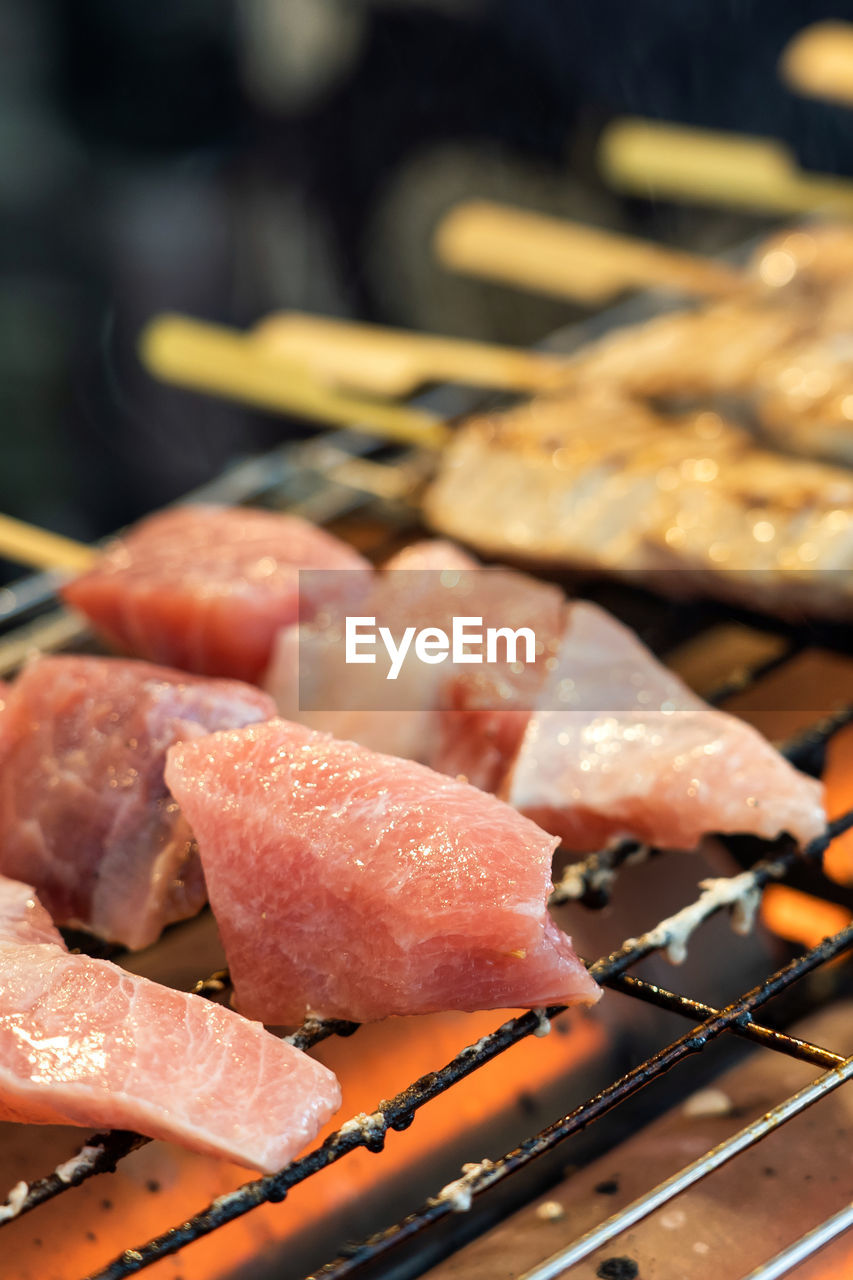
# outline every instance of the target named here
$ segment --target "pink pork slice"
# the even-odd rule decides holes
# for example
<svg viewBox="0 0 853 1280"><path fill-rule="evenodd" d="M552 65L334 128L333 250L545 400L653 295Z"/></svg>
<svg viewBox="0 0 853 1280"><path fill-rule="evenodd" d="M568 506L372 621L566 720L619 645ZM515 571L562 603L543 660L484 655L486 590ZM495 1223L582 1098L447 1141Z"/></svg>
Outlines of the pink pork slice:
<svg viewBox="0 0 853 1280"><path fill-rule="evenodd" d="M347 665L344 660L343 627L337 618L331 628L307 622L280 632L265 682L283 717L387 753L413 759L453 775L462 775L486 791L496 788L523 734L538 689L545 677L547 660L556 650L565 625L564 596L557 588L503 567L483 567L449 541L429 540L410 545L386 562L354 609L348 600L346 612L375 617L375 627L387 626L398 642L407 627L451 629L454 614L482 618L482 627L527 627L535 631L539 648L535 663L455 664L449 659L431 666L420 661L411 646L396 681L386 679L388 659L380 649L376 665ZM320 697L311 703L311 690Z"/></svg>
<svg viewBox="0 0 853 1280"><path fill-rule="evenodd" d="M545 681L549 659L556 654L566 624L564 596L558 588L516 571L493 566L484 569L473 557L449 540L429 539L405 547L386 563L385 569L457 571L471 584L464 612L483 617L485 627L530 627L536 634L539 651L535 665L507 663L436 668L436 711L428 734L420 734L423 761L443 773L464 778L484 790L496 792L520 744L540 687ZM464 572L482 568L482 574Z"/></svg>
<svg viewBox="0 0 853 1280"><path fill-rule="evenodd" d="M196 832L213 908L224 942L239 1010L273 1024L299 1022L307 1012L362 1021L425 1012L594 1002L601 993L546 912L554 840L492 796L412 762L388 757L281 720L178 745L169 754L166 779Z"/></svg>
<svg viewBox="0 0 853 1280"><path fill-rule="evenodd" d="M786 831L805 844L826 828L821 784L795 770L758 732L737 718L711 708L654 658L629 630L595 605L577 601L569 606L569 624L555 667L501 788L503 798L560 839L564 846L579 853L601 848L607 841L627 835L660 847L691 849L708 833L743 833L772 839Z"/></svg>
<svg viewBox="0 0 853 1280"><path fill-rule="evenodd" d="M128 1129L267 1172L278 1170L311 1141L340 1104L340 1091L334 1075L322 1065L230 1010L126 972L110 962L70 954L30 886L0 878L0 1121Z"/></svg>
<svg viewBox="0 0 853 1280"><path fill-rule="evenodd" d="M259 681L267 667L277 631L295 621L299 613L299 569L363 570L369 567L363 557L331 534L297 517L259 510L198 505L171 509L149 517L108 548L90 570L62 588L65 601L85 614L98 632L112 644L136 656L203 674ZM302 599L303 611L308 616L321 600Z"/></svg>
<svg viewBox="0 0 853 1280"><path fill-rule="evenodd" d="M177 741L268 718L276 712L272 701L258 689L233 681L204 679L137 661L78 656L52 656L32 660L8 692L0 737L0 873L34 884L56 923L77 924L107 939L138 949L156 940L166 923L196 914L207 898L191 831L167 789L163 776L167 748Z"/></svg>
<svg viewBox="0 0 853 1280"><path fill-rule="evenodd" d="M382 566L385 571L461 571L479 568L479 562L468 553L449 540L439 539L424 539L407 545L390 557Z"/></svg>
<svg viewBox="0 0 853 1280"><path fill-rule="evenodd" d="M428 763L438 732L437 702L444 669L407 660L397 682L388 682L380 665L347 666L342 659L339 631L317 627L309 620L280 631L263 685L272 695L282 717L386 753ZM405 623L445 625L447 610L438 573L478 569L477 561L450 542L434 539L410 544L390 558L367 585L359 601L348 600L346 612L377 617L377 626L405 618ZM301 705L299 693L311 689L322 694L323 708ZM407 578L394 578L397 570L406 572Z"/></svg>
<svg viewBox="0 0 853 1280"><path fill-rule="evenodd" d="M500 646L496 663L453 666L442 685L442 709L438 717L437 740L428 763L440 771L462 777L483 790L496 792L521 742L528 721L559 650L566 625L566 600L561 590L518 572L494 568L472 576L471 613L484 618L484 627L533 630L536 640L536 655L533 664L520 659L526 651L523 642L518 643L515 661L509 661L509 653Z"/></svg>

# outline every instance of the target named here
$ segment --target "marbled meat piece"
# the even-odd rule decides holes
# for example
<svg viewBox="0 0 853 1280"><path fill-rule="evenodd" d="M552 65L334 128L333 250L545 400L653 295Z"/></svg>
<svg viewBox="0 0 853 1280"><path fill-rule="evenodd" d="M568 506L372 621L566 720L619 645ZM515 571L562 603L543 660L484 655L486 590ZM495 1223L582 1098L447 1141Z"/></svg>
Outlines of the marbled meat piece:
<svg viewBox="0 0 853 1280"><path fill-rule="evenodd" d="M155 941L167 923L195 914L207 898L191 831L164 783L165 752L174 742L268 718L276 712L271 699L256 688L234 681L206 679L132 660L67 655L39 657L26 666L9 691L0 734L0 874L33 883L56 923L78 925L105 938L137 949Z"/></svg>
<svg viewBox="0 0 853 1280"><path fill-rule="evenodd" d="M129 1129L266 1172L278 1170L311 1141L340 1104L340 1089L331 1071L265 1030L262 1026L198 996L182 993L125 971L109 962L69 953L31 886L0 878L0 1120L45 1124L71 1124L96 1129Z"/></svg>
<svg viewBox="0 0 853 1280"><path fill-rule="evenodd" d="M167 780L197 835L213 908L226 950L239 1010L272 1023L300 1022L306 1012L361 1020L444 1010L594 1002L601 993L547 913L551 858L556 841L492 796L414 763L376 753L284 721L275 721L173 747L167 765Z"/></svg>
<svg viewBox="0 0 853 1280"><path fill-rule="evenodd" d="M106 641L136 656L203 674L259 681L268 664L278 629L295 622L300 612L299 569L362 570L370 566L357 552L331 534L295 516L261 510L197 505L174 508L151 516L105 550L94 567L62 588L65 601L85 614ZM309 616L323 601L323 583L316 577L302 594L301 616ZM335 574L325 583L333 593L340 590L344 575Z"/></svg>
<svg viewBox="0 0 853 1280"><path fill-rule="evenodd" d="M280 716L336 737L357 742L371 749L409 759L427 760L433 749L438 726L434 706L417 702L430 696L410 662L404 665L403 684L389 682L380 666L346 666L337 644L324 630L314 631L309 623L285 628L278 635L264 685L273 698Z"/></svg>
<svg viewBox="0 0 853 1280"><path fill-rule="evenodd" d="M826 823L820 783L796 771L757 731L740 720L708 706L653 657L629 630L595 605L577 601L569 607L569 624L556 664L540 697L540 709L533 713L499 794L574 851L591 851L618 837L633 837L660 847L692 849L705 833L743 833L771 839L787 831L804 844L824 831Z"/></svg>

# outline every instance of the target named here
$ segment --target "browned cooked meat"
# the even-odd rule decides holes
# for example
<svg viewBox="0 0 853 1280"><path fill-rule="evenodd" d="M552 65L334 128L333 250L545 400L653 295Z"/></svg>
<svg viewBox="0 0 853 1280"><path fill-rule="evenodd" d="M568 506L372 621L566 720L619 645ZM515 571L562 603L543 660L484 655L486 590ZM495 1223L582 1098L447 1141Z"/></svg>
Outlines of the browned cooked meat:
<svg viewBox="0 0 853 1280"><path fill-rule="evenodd" d="M843 469L778 455L757 447L751 436L710 411L672 420L614 392L590 388L532 401L507 412L476 417L460 427L442 457L437 476L425 498L425 512L433 527L486 555L639 576L658 570L682 570L655 576L656 586L676 594L695 588L783 613L801 610L828 616L853 613L853 477Z"/></svg>

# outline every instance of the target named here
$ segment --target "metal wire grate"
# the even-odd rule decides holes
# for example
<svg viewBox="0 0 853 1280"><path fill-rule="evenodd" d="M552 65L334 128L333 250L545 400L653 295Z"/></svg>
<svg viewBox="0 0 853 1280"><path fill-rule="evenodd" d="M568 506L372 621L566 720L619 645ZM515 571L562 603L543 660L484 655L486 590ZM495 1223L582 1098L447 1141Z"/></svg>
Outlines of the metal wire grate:
<svg viewBox="0 0 853 1280"><path fill-rule="evenodd" d="M853 827L853 810L838 819L802 855L791 846L774 848L741 875L718 881L674 917L590 965L591 972L602 985L686 1017L692 1026L684 1034L558 1120L494 1162L481 1162L395 1225L346 1250L315 1275L334 1278L352 1275L369 1263L381 1262L402 1244L512 1176L726 1034L818 1065L825 1074L775 1109L760 1127L753 1125L647 1194L529 1275L528 1280L545 1280L566 1268L777 1127L853 1075L853 1064L832 1052L756 1022L754 1016L762 1006L825 963L853 949L853 925L797 959L721 1010L635 977L627 972L651 953L666 949L677 932L698 927L711 916L756 897L765 885L787 879L807 866L818 866L831 838ZM164 1234L124 1253L90 1279L113 1280L132 1275L265 1203L283 1200L291 1190L360 1147L379 1153L388 1130L406 1130L422 1107L563 1012L555 1007L517 1016L390 1099L381 1101L372 1113L347 1122L319 1148L275 1174L250 1181ZM89 1139L76 1166L61 1178L55 1173L32 1183L13 1216L24 1214L96 1175L115 1169L117 1162L149 1140L119 1131ZM628 844L589 857L570 867L553 894L555 904L572 899L592 909L604 905L623 866L639 854L637 846ZM834 734L851 720L851 710L844 707L805 731L787 746L786 755L800 765L816 761ZM755 1273L762 1278L781 1275L850 1224L849 1216L838 1215L778 1259L774 1269ZM717 692L720 697L744 688L780 661L789 660L808 640L779 627L787 642L781 657L747 673L737 673ZM302 509L319 519L364 502L342 479L336 504L321 487ZM307 1022L291 1039L301 1048L308 1048L331 1035L351 1035L357 1028L351 1023L314 1021ZM253 467L213 495L231 501L257 496L260 475L269 488L270 469ZM336 446L323 445L320 460L302 445L299 467L326 469L330 447L336 468L347 467ZM277 483L291 505L294 492L293 453L282 457ZM228 977L220 973L198 987L202 994L216 994Z"/></svg>
<svg viewBox="0 0 853 1280"><path fill-rule="evenodd" d="M626 975L627 970L652 951L666 945L665 929L656 943L647 934L589 966L592 973L602 985L682 1014L695 1023L687 1032L577 1108L494 1163L484 1162L463 1178L465 1196L477 1197L580 1131L725 1033L742 1036L769 1048L827 1068L825 1076L774 1110L761 1128L753 1126L657 1188L576 1243L561 1264L564 1269L714 1169L850 1077L853 1064L830 1051L755 1023L752 1015L766 1003L818 967L853 948L853 925L790 963L721 1011ZM275 1174L251 1181L163 1235L123 1254L91 1280L117 1280L134 1274L264 1203L282 1201L290 1190L359 1147L380 1152L388 1129L406 1130L422 1106L540 1027L542 1018L556 1017L564 1010L558 1006L514 1018L393 1098L380 1103L373 1113L345 1124L318 1149ZM351 1249L316 1274L325 1277L346 1277L454 1211L459 1202L453 1195L439 1194L398 1224ZM76 1172L69 1183L59 1183L54 1175L33 1185L20 1211L24 1212L98 1173L114 1168L116 1161L146 1140L118 1132L86 1143L101 1152ZM777 858L759 862L746 876L756 888L783 877L800 856L817 861L833 837L853 827L853 810L832 823L826 834L800 855L791 850ZM351 1032L352 1023L339 1027L316 1022L299 1032L299 1042L307 1047L330 1033ZM697 923L726 908L725 896L707 897L693 905ZM741 881L733 898L743 892L743 876L732 879Z"/></svg>

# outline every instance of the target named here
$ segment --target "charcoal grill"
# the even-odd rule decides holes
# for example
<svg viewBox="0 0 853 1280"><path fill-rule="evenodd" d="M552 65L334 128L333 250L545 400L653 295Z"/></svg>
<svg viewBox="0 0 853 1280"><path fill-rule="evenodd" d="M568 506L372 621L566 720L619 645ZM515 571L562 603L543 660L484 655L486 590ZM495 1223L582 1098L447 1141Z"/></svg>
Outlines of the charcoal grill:
<svg viewBox="0 0 853 1280"><path fill-rule="evenodd" d="M751 915L765 886L797 883L832 900L848 903L846 891L820 877L821 857L833 837L853 828L853 809L834 820L825 834L801 854L785 842L759 849L756 841L733 844L744 870L711 883L679 912L589 965L596 980L637 1002L681 1015L688 1025L683 1034L496 1160L474 1160L454 1179L400 1221L358 1243L340 1242L336 1256L313 1275L331 1278L368 1274L412 1276L467 1237L464 1232L431 1250L423 1246L443 1223L492 1198L542 1156L564 1146L569 1159L574 1138L687 1059L697 1060L714 1043L735 1038L815 1066L816 1078L767 1112L529 1272L524 1280L551 1280L745 1150L758 1143L853 1076L853 1060L770 1024L760 1014L771 1000L811 982L807 1000L814 998L814 974L830 974L822 995L837 994L848 973L840 961L853 949L853 924L770 973L765 979L719 1008L631 973L640 962L699 930L717 912ZM419 461L411 454L390 452L354 435L328 435L240 465L193 497L230 502L252 501L296 510L315 520L345 528L355 520L376 554L388 552L412 531L413 515L402 499L419 477ZM514 1017L390 1099L378 1101L374 1111L352 1118L318 1148L274 1175L254 1179L147 1243L133 1243L91 1280L114 1280L133 1275L265 1203L280 1201L359 1147L379 1154L389 1131L405 1131L425 1105L528 1036L541 1034L564 1010L556 1006ZM11 671L32 644L47 649L86 646L89 640L78 624L56 609L53 579L42 574L3 592L0 675ZM0 1211L1 1226L108 1170L148 1140L130 1133L116 1132L88 1138L77 1161L14 1192ZM587 590L653 638L654 647L662 653L734 615L713 604L693 612L663 608L640 590L593 582ZM775 624L762 617L759 627L778 641L772 656L745 669L737 665L717 688L717 699L745 690L808 647L818 645L844 652L844 637L838 628ZM592 912L608 902L625 867L644 852L627 843L574 864L554 889L555 904L572 899ZM853 709L842 705L803 728L785 746L786 754L801 767L818 771L827 745L853 719ZM752 1275L764 1280L785 1274L853 1224L853 1209L837 1212ZM352 1023L309 1021L292 1036L294 1043L306 1049L331 1036L351 1036L357 1029ZM198 983L202 994L221 992L226 974ZM757 621L741 611L740 620L751 625ZM417 1242L421 1263L408 1246Z"/></svg>

